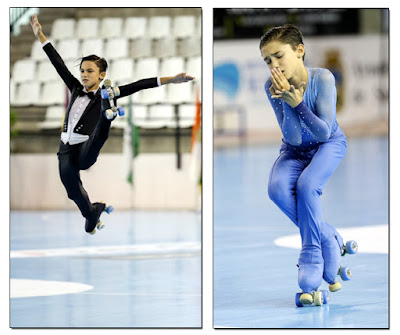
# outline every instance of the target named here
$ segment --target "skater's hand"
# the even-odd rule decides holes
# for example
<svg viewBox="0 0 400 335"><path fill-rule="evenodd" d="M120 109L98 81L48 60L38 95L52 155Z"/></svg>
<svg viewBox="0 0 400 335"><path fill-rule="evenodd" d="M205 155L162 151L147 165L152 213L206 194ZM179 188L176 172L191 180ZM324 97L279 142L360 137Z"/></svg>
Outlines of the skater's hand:
<svg viewBox="0 0 400 335"><path fill-rule="evenodd" d="M185 74L187 73L181 73L171 78L171 79L170 83L179 84L177 83L182 83L194 80L195 78L188 75Z"/></svg>
<svg viewBox="0 0 400 335"><path fill-rule="evenodd" d="M288 81L284 76L281 70L277 67L278 68L272 68L271 71L271 81L273 86L275 90L281 91L284 90L288 90L290 89L290 85Z"/></svg>
<svg viewBox="0 0 400 335"><path fill-rule="evenodd" d="M36 14L34 14L31 19L30 24L32 28L34 34L42 43L47 40L46 39L42 31L42 27L41 24L40 24Z"/></svg>
<svg viewBox="0 0 400 335"><path fill-rule="evenodd" d="M292 108L296 107L301 103L303 99L303 95L305 90L306 84L305 82L302 82L297 90L293 85L290 85L290 86L289 90L284 89L280 90L275 90L275 94L270 97L274 98L279 98L289 104Z"/></svg>
<svg viewBox="0 0 400 335"><path fill-rule="evenodd" d="M42 31L42 27L41 24L40 24L36 14L34 14L31 19L30 24L32 28L33 32L36 37L40 37L39 36Z"/></svg>

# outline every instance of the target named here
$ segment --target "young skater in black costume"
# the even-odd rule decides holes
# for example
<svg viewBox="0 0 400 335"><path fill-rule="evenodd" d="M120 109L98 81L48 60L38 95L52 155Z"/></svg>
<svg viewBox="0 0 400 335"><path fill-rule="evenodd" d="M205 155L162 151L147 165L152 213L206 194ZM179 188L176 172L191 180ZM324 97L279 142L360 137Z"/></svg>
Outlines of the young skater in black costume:
<svg viewBox="0 0 400 335"><path fill-rule="evenodd" d="M66 112L58 155L60 177L70 199L74 201L83 215L86 219L85 230L89 233L94 233L101 214L106 208L105 203L91 203L80 178L80 170L85 170L91 167L96 161L101 149L108 137L112 120L114 120L116 116L111 119L107 118L105 111L111 107L108 99L101 99L100 84L106 75L107 65L106 60L95 55L83 57L80 64L80 81L72 75L55 49L42 32L42 28L36 15L34 15L30 23L34 34L42 44L44 50L60 76L71 92L71 98ZM172 77L150 78L141 80L127 85L119 86L120 93L119 97L128 96L140 90L172 83L182 83L190 81L195 78L182 73Z"/></svg>

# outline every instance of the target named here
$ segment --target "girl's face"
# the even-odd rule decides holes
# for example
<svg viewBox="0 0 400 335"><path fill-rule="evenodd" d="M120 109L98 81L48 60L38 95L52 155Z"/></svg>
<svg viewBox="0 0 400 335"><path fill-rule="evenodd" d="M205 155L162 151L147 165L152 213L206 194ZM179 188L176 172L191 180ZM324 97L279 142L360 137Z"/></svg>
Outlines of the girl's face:
<svg viewBox="0 0 400 335"><path fill-rule="evenodd" d="M300 44L296 47L296 50L293 50L292 45L284 43L277 40L272 40L274 41L269 42L262 47L261 52L264 60L270 69L279 67L285 78L289 80L295 76L300 66L303 65L303 57L305 50L304 45Z"/></svg>
<svg viewBox="0 0 400 335"><path fill-rule="evenodd" d="M88 91L95 89L99 86L100 82L104 79L106 73L104 72L100 72L100 70L96 63L92 61L83 61L80 67L80 73L81 81L83 85L86 89Z"/></svg>

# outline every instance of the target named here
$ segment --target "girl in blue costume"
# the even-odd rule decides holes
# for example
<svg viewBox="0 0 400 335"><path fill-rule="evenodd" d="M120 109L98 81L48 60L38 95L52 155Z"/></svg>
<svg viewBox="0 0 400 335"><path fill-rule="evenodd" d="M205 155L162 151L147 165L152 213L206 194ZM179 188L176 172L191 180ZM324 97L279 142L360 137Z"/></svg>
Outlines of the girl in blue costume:
<svg viewBox="0 0 400 335"><path fill-rule="evenodd" d="M269 197L292 221L299 228L302 242L302 247L299 258L298 283L303 292L299 300L303 304L313 304L313 295L321 284L322 278L330 284L329 289L335 292L342 287L335 279L338 272L343 243L343 239L334 227L323 221L320 197L324 186L346 153L347 147L346 137L336 121L336 97L335 78L329 70L321 68L306 68L304 64L305 49L301 32L294 25L288 25L272 28L262 36L260 43L261 55L272 73L265 85L265 90L276 115L283 137L280 155L274 164L270 173L268 189Z"/></svg>

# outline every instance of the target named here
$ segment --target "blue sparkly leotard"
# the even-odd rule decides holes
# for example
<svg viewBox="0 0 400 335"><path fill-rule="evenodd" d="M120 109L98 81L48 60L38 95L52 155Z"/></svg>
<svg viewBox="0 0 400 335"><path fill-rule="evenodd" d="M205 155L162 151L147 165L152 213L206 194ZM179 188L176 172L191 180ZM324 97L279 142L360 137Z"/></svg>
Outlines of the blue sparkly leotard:
<svg viewBox="0 0 400 335"><path fill-rule="evenodd" d="M315 147L332 137L338 129L338 124L336 120L336 96L335 79L333 75L329 70L321 68L307 68L308 74L308 81L306 89L303 96L303 102L295 108L293 108L285 102L280 99L272 99L268 88L273 84L269 78L265 85L265 90L273 108L283 135L284 142L290 145L306 150Z"/></svg>

